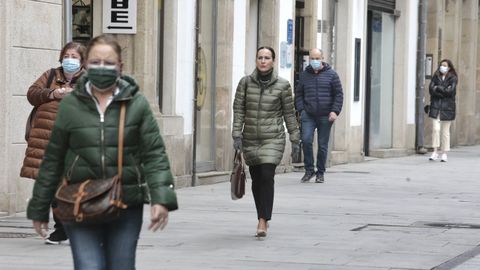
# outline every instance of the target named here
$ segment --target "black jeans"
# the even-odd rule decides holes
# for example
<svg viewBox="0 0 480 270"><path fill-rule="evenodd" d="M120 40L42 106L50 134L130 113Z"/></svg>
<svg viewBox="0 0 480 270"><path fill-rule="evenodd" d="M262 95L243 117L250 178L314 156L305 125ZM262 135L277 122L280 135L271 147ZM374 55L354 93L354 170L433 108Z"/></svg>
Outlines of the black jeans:
<svg viewBox="0 0 480 270"><path fill-rule="evenodd" d="M271 219L274 197L274 180L276 165L274 164L259 164L261 165L250 166L249 169L252 180L252 191L256 207L258 219L262 218L268 221Z"/></svg>
<svg viewBox="0 0 480 270"><path fill-rule="evenodd" d="M64 232L64 229L63 225L59 219L54 215L56 214L51 214L53 215L54 223L54 228L55 230L59 230L63 232ZM57 202L54 198L51 204L52 210L57 207Z"/></svg>

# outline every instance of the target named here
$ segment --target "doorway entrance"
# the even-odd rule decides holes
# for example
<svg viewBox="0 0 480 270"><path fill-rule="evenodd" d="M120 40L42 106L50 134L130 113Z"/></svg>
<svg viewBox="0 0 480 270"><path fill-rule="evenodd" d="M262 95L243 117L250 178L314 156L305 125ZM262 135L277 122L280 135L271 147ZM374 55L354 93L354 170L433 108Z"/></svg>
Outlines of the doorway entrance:
<svg viewBox="0 0 480 270"><path fill-rule="evenodd" d="M367 157L372 149L383 149L392 147L393 107L394 65L394 28L395 24L394 15L380 11L368 10L367 53L367 70L365 111L364 152Z"/></svg>

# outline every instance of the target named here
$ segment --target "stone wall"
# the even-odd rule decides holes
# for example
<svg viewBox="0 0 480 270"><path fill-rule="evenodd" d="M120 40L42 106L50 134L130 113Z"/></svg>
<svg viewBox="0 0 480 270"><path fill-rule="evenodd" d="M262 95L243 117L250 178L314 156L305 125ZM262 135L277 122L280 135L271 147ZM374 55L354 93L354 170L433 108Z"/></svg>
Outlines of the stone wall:
<svg viewBox="0 0 480 270"><path fill-rule="evenodd" d="M17 1L3 1L0 5L0 57L2 65L0 67L0 90L4 96L0 103L2 109L0 113L0 121L3 131L0 136L0 162L1 166L0 173L0 212L12 213L23 210L26 205L26 200L31 194L33 180L20 178L19 173L22 163L26 146L24 139L24 132L25 122L32 107L26 99L26 93L30 85L45 71L52 67L58 66L59 53L62 45L62 0L38 1Z"/></svg>

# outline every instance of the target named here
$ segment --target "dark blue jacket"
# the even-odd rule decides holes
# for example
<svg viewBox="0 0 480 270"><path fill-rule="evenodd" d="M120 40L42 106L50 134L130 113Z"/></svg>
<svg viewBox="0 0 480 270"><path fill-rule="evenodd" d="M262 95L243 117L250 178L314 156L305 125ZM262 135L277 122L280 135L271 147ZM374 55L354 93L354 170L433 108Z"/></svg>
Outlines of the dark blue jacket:
<svg viewBox="0 0 480 270"><path fill-rule="evenodd" d="M300 112L304 109L309 115L316 116L328 116L330 112L334 112L338 115L340 114L343 104L343 92L341 83L338 74L333 70L329 64L322 62L323 66L319 73L315 74L313 69L310 65L301 73L298 84L295 90L295 104L296 110Z"/></svg>

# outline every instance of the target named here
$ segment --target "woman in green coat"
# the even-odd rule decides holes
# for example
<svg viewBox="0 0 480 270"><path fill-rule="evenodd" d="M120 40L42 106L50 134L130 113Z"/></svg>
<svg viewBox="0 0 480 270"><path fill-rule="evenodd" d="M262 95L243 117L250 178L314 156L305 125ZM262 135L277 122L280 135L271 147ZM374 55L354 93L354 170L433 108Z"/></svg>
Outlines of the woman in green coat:
<svg viewBox="0 0 480 270"><path fill-rule="evenodd" d="M256 69L251 75L243 77L237 88L233 107L234 115L232 133L235 150L243 152L252 180L252 191L256 205L258 222L256 236L261 237L266 236L268 226L267 222L271 219L274 197L274 178L276 166L280 163L285 147L285 122L289 134L289 138L292 144L292 155L299 152L299 130L296 121L291 87L288 81L278 76L274 69L275 51L269 47L261 47L257 50L256 59Z"/></svg>
<svg viewBox="0 0 480 270"><path fill-rule="evenodd" d="M119 117L121 104L126 104L122 179L123 195L122 202L128 206L117 219L93 225L84 225L73 222L64 224L65 230L69 238L76 270L112 269L135 270L135 253L143 218L143 204L149 201L151 205L151 223L149 228L154 231L167 225L169 212L178 208L173 183L173 178L165 148L159 129L148 102L140 92L134 80L127 76L122 75L121 47L111 35L102 35L91 40L86 52L86 75L81 77L74 91L62 100L52 132L27 210L27 217L32 220L34 228L41 236L45 238L49 216L49 205L61 180L65 177L71 183L76 183L91 179L103 179L112 177L117 174L117 165Z"/></svg>

